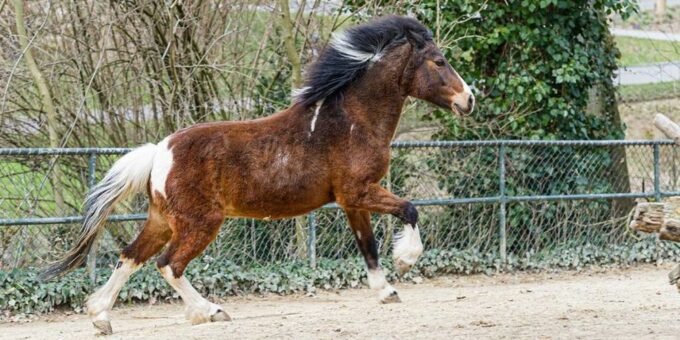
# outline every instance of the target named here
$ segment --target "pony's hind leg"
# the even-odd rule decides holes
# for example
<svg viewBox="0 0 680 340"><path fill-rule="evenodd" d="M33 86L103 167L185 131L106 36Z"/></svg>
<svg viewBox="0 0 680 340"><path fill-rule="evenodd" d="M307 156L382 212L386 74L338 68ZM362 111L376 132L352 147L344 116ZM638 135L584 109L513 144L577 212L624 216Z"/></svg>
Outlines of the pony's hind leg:
<svg viewBox="0 0 680 340"><path fill-rule="evenodd" d="M160 251L170 238L171 232L166 221L154 207L149 208L149 216L141 232L132 244L124 249L107 283L100 288L88 298L86 305L88 314L91 316L94 325L102 334L111 334L112 330L108 313L114 304L119 292L122 287L132 274L142 266L142 264L155 254Z"/></svg>
<svg viewBox="0 0 680 340"><path fill-rule="evenodd" d="M200 219L185 217L174 218L170 223L174 233L166 252L158 259L157 264L159 270L168 283L178 292L186 306L186 318L193 324L199 324L212 321L231 321L230 317L219 305L212 303L200 295L193 287L183 274L186 267L190 261L201 253L216 237L224 218L221 213L215 213Z"/></svg>

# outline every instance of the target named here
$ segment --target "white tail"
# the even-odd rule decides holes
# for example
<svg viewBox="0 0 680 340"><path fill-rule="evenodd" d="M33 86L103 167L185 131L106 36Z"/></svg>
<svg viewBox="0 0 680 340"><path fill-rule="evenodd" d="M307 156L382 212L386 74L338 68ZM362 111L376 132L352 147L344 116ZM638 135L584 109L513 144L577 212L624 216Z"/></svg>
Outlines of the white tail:
<svg viewBox="0 0 680 340"><path fill-rule="evenodd" d="M86 211L77 244L59 260L52 264L41 273L41 279L46 280L63 274L75 268L84 262L86 256L103 229L104 223L111 212L116 203L134 193L144 190L148 183L154 160L158 147L154 144L147 144L131 151L118 160L107 173L102 181L93 188L87 197L84 204Z"/></svg>

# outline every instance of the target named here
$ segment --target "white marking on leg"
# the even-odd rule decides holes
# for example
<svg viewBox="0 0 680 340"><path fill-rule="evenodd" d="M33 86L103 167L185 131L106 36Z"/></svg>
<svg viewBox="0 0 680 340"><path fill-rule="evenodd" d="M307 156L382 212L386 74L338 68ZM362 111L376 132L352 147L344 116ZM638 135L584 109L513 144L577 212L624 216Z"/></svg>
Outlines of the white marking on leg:
<svg viewBox="0 0 680 340"><path fill-rule="evenodd" d="M389 298L397 294L397 291L390 285L386 285L386 286L382 288L379 292L379 301L384 302Z"/></svg>
<svg viewBox="0 0 680 340"><path fill-rule="evenodd" d="M314 115L312 119L310 129L311 127L311 132L314 132L315 128L315 126L319 113L321 106L322 108L323 103L324 99L320 100L316 103L316 107Z"/></svg>
<svg viewBox="0 0 680 340"><path fill-rule="evenodd" d="M369 269L367 273L367 277L369 286L372 289L381 289L388 285L383 272L382 269L378 268L379 269Z"/></svg>
<svg viewBox="0 0 680 340"><path fill-rule="evenodd" d="M141 267L140 263L135 265L134 260L121 257L117 265L108 281L87 299L86 305L88 314L93 318L93 321L109 320L108 316L108 312L113 306L120 290L131 275Z"/></svg>
<svg viewBox="0 0 680 340"><path fill-rule="evenodd" d="M355 126L355 124L352 124L350 128L350 135L353 131Z"/></svg>
<svg viewBox="0 0 680 340"><path fill-rule="evenodd" d="M168 147L169 137L167 137L158 144L158 150L154 158L153 166L151 172L151 190L152 194L157 191L166 198L166 194L165 190L167 178L173 164L173 156L172 152Z"/></svg>
<svg viewBox="0 0 680 340"><path fill-rule="evenodd" d="M361 235L361 231L358 231L357 229L356 234L358 239L361 240L362 236Z"/></svg>
<svg viewBox="0 0 680 340"><path fill-rule="evenodd" d="M370 288L379 291L378 294L379 300L384 303L386 299L396 294L396 290L388 283L382 270L383 269L377 268L379 269L369 269L367 272L368 283Z"/></svg>
<svg viewBox="0 0 680 340"><path fill-rule="evenodd" d="M395 236L393 252L393 257L397 266L403 271L407 270L416 263L417 259L423 253L423 247L418 226L414 228L410 225L405 225L404 230Z"/></svg>
<svg viewBox="0 0 680 340"><path fill-rule="evenodd" d="M173 274L172 270L168 265L158 269L159 270L168 283L175 289L185 303L186 305L186 317L190 320L192 324L198 324L211 321L211 317L222 310L221 306L210 302L201 296L184 276L177 278Z"/></svg>

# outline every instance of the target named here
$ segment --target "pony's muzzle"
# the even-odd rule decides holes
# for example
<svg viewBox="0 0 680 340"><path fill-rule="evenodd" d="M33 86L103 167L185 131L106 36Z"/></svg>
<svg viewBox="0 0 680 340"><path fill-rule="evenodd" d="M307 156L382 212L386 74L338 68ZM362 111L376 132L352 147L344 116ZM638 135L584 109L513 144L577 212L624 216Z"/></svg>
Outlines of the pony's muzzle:
<svg viewBox="0 0 680 340"><path fill-rule="evenodd" d="M460 114L469 114L473 111L475 103L475 98L473 94L465 92L463 93L457 94L453 96L452 105L452 110Z"/></svg>

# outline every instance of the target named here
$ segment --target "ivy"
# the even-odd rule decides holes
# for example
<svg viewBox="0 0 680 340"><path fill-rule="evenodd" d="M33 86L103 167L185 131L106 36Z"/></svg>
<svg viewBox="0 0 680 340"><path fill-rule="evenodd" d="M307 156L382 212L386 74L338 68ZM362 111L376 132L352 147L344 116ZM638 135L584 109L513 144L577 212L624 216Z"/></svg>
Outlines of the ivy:
<svg viewBox="0 0 680 340"><path fill-rule="evenodd" d="M570 246L566 245L536 254L527 253L522 256L510 254L505 265L501 263L498 254L471 250L445 250L435 249L425 252L415 268L401 279L407 282L418 276L431 277L444 274L490 274L501 272L524 270L538 271L566 269L583 269L589 266L625 266L637 263L654 262L661 260L680 260L680 247L669 243L657 244L654 239L649 238L632 244L597 246L592 245ZM367 287L364 261L358 257L345 260L320 259L315 270L305 263L299 262L278 263L246 268L238 266L225 259L215 259L204 255L190 264L185 274L199 292L205 296L222 296L249 294L279 294L312 293L319 289L333 289ZM59 279L48 282L41 282L36 279L37 269L0 270L0 305L4 316L21 314L25 315L46 313L60 307L66 307L82 313L85 299L91 292L91 284L84 270L79 269ZM168 285L152 265L146 265L136 273L122 289L118 298L120 302L127 303L154 300L166 300L179 298L175 291ZM110 268L100 268L97 272L96 286L102 285L112 272ZM389 281L400 279L393 273L391 263L385 263Z"/></svg>

